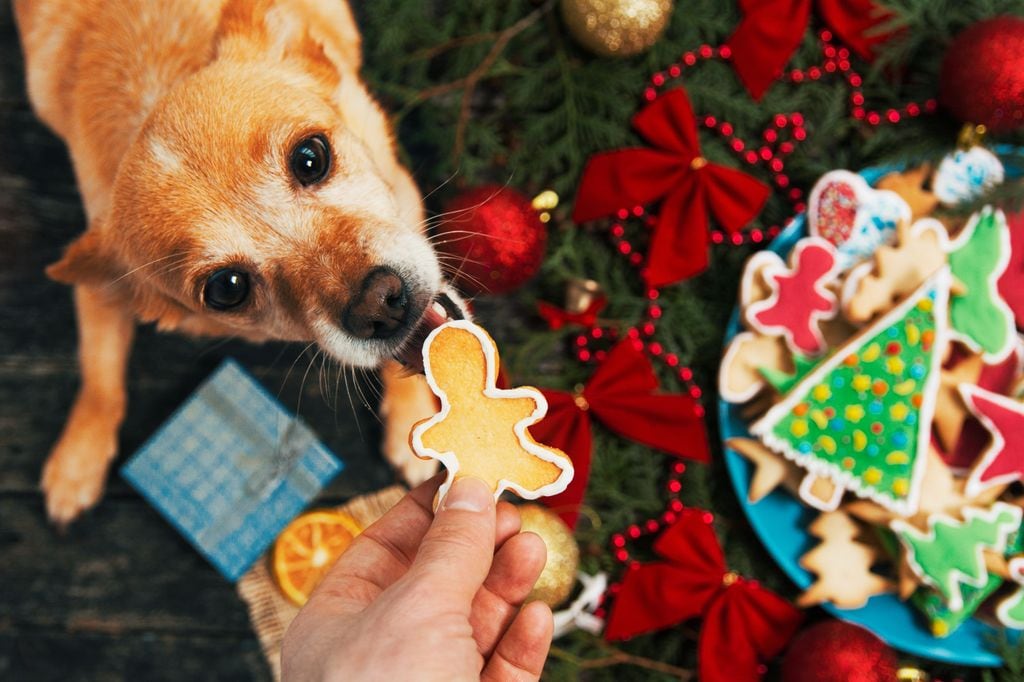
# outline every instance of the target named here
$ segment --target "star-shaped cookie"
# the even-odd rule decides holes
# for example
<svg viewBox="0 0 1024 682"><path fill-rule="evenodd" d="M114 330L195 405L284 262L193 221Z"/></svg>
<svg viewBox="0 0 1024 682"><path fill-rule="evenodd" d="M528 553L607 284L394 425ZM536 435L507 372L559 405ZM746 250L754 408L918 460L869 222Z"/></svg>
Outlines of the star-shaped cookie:
<svg viewBox="0 0 1024 682"><path fill-rule="evenodd" d="M532 387L500 389L495 386L498 364L497 346L485 330L470 322L461 319L438 327L425 340L423 350L425 372L428 383L441 402L441 410L432 417L419 423L413 428L410 439L414 451L419 457L439 459L449 473L436 498L443 499L455 478L469 476L480 478L493 488L496 498L505 490L511 490L527 500L556 494L565 490L574 475L571 460L560 450L537 443L526 430L544 417L548 406L542 394Z"/></svg>
<svg viewBox="0 0 1024 682"><path fill-rule="evenodd" d="M798 488L803 472L798 467L781 455L770 450L758 440L743 438L730 438L724 444L750 461L755 466L748 493L748 501L752 504L757 503L780 485L788 484L793 489Z"/></svg>

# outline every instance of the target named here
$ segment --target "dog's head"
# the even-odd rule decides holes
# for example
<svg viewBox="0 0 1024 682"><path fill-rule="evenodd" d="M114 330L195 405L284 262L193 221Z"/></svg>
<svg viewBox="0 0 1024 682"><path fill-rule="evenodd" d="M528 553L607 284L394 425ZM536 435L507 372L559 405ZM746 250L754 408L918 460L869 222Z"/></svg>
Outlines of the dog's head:
<svg viewBox="0 0 1024 682"><path fill-rule="evenodd" d="M139 315L167 327L252 338L315 341L338 360L370 368L393 356L416 366L417 345L431 328L462 314L460 304L445 283L439 261L424 233L415 190L395 161L389 129L349 63L285 9L264 0L234 0L225 7L209 65L176 85L157 101L120 164L111 207L48 272L58 280L109 288L127 294Z"/></svg>

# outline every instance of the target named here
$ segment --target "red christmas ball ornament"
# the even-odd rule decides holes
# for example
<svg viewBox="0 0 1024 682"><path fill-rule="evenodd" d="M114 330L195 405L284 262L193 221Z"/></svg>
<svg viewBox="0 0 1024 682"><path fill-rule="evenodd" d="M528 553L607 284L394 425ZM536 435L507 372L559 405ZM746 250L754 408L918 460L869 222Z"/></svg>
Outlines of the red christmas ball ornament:
<svg viewBox="0 0 1024 682"><path fill-rule="evenodd" d="M460 194L445 207L445 215L436 228L436 239L445 269L454 279L458 287L466 294L503 293L517 288L537 272L542 262L547 238L547 232L538 212L527 197L514 189L498 185L483 185Z"/></svg>
<svg viewBox="0 0 1024 682"><path fill-rule="evenodd" d="M947 110L964 123L982 124L992 133L1009 132L1024 126L1024 18L1001 16L975 23L956 36L946 51L940 73L940 101Z"/></svg>
<svg viewBox="0 0 1024 682"><path fill-rule="evenodd" d="M837 620L827 620L806 628L793 639L784 658L782 666L782 682L891 682L897 679L898 662L894 651L875 635L861 627Z"/></svg>

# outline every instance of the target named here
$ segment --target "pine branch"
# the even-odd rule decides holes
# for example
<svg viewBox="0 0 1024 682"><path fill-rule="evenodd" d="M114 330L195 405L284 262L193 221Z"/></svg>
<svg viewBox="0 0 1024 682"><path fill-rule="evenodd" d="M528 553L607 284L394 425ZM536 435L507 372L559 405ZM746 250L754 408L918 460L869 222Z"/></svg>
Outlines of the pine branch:
<svg viewBox="0 0 1024 682"><path fill-rule="evenodd" d="M611 647L604 647L608 653L601 658L584 659L558 647L552 646L550 650L550 655L568 662L580 670L588 670L613 667L619 665L629 665L656 672L664 673L684 682L697 677L693 671L652 659L633 655Z"/></svg>

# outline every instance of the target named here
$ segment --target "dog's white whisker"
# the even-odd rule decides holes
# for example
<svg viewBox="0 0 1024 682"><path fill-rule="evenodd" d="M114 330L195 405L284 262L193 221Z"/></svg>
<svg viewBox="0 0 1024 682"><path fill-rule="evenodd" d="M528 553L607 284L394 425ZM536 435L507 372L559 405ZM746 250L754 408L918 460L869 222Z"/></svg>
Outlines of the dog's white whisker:
<svg viewBox="0 0 1024 682"><path fill-rule="evenodd" d="M442 182L432 190L423 196L424 201L429 198L442 189L455 179L458 175L461 169L456 169Z"/></svg>
<svg viewBox="0 0 1024 682"><path fill-rule="evenodd" d="M300 350L291 364L282 381L277 393L277 398L280 399L289 378L299 359L305 355L308 350L317 343L314 341L309 343Z"/></svg>
<svg viewBox="0 0 1024 682"><path fill-rule="evenodd" d="M121 275L109 283L108 286L111 286L143 269L167 260L178 257L183 258L187 257L187 254L179 253L174 253L161 257L157 258L136 267Z"/></svg>

